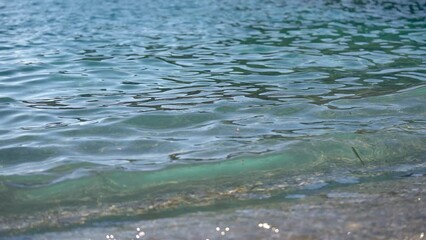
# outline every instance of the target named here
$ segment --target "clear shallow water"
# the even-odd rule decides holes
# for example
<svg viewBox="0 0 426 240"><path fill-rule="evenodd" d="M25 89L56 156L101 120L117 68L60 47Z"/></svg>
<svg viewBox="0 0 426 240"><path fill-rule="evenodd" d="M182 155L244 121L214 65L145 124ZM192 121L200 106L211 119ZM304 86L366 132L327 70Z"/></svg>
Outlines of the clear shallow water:
<svg viewBox="0 0 426 240"><path fill-rule="evenodd" d="M122 210L107 212L105 207L122 202L139 202L148 209L156 201L194 193L193 204L203 202L212 209L223 192L234 190L240 193L231 205L244 206L248 200L268 198L282 192L291 194L301 189L316 190L333 183L354 184L391 173L423 171L426 137L426 7L423 1L347 1L343 3L328 1L154 1L29 1L1 2L0 10L0 215L22 218L40 208L55 211L52 203L61 208L88 207L95 209L89 219L97 219L104 211L106 216L149 215L145 210L133 214ZM41 228L43 224L24 225L24 230ZM253 186L262 185L264 190L253 194ZM176 208L176 204L163 204L162 209ZM54 224L46 223L60 228L64 223ZM3 230L14 229L6 224Z"/></svg>

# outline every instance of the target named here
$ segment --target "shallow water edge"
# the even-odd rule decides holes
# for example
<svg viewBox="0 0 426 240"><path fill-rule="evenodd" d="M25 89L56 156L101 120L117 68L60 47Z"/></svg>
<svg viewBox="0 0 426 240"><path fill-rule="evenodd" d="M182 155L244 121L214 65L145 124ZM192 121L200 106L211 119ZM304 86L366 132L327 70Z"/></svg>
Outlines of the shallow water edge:
<svg viewBox="0 0 426 240"><path fill-rule="evenodd" d="M264 201L260 204L251 203L241 209L231 205L225 206L231 202L224 200L216 202L223 207L218 211L201 211L203 207L196 209L186 208L176 211L168 217L159 210L151 209L151 217L136 217L106 218L102 221L87 221L83 220L90 214L88 209L75 210L80 211L80 223L60 229L52 226L32 231L30 236L25 234L0 238L6 240L29 239L102 239L140 239L177 239L321 239L424 239L425 230L424 226L425 212L420 210L426 208L426 169L424 165L413 173L401 172L390 179L369 181L358 184L342 184L338 186L320 189L306 194L301 193L297 194L278 195L279 201ZM28 218L26 222L32 218L40 220L56 221L68 214L72 218L71 212L64 210L61 214L58 212L49 216L42 214ZM13 218L7 223L2 218L2 224L16 224ZM138 203L126 207L137 209ZM233 194L228 191L228 196Z"/></svg>
<svg viewBox="0 0 426 240"><path fill-rule="evenodd" d="M46 231L69 230L110 221L117 222L142 219L159 219L184 216L189 213L211 214L209 212L236 211L302 203L317 195L325 194L352 186L362 188L369 185L392 183L399 184L397 180L412 176L424 181L426 170L424 162L424 137L390 131L385 134L334 134L321 140L294 143L288 151L262 156L238 158L221 162L178 165L155 171L137 172L120 170L99 172L92 172L89 176L57 182L43 183L43 174L38 178L22 176L2 177L1 188L1 203L0 232L10 236L20 236L27 233L42 233ZM349 192L349 198L357 198L357 191Z"/></svg>

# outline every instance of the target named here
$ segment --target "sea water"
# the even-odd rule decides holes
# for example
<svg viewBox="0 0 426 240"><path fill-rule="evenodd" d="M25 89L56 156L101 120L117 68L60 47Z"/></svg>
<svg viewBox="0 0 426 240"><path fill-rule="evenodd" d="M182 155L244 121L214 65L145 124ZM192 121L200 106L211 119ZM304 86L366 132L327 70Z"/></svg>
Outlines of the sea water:
<svg viewBox="0 0 426 240"><path fill-rule="evenodd" d="M236 211L288 201L296 201L322 189L374 181L385 181L398 175L421 175L425 172L426 112L426 3L422 1L373 1L199 0L159 1L114 0L67 1L51 0L0 1L0 236L30 236L37 233L49 235L51 231L70 232L85 226L143 219L178 218L190 213L213 214L230 208Z"/></svg>

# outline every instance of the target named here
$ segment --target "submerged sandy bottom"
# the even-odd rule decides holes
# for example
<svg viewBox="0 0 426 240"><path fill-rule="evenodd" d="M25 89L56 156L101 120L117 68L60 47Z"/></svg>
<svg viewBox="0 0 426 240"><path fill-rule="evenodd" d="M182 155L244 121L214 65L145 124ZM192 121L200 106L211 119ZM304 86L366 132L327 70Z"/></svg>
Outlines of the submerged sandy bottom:
<svg viewBox="0 0 426 240"><path fill-rule="evenodd" d="M171 218L157 218L153 220L140 220L136 219L119 221L104 221L62 231L33 234L29 237L22 236L4 239L170 239L307 239L426 239L426 178L424 174L415 174L389 180L342 186L334 189L322 190L308 196L300 195L290 195L294 200L273 203L244 209L231 207L227 210L219 212L206 211L187 214L183 213Z"/></svg>

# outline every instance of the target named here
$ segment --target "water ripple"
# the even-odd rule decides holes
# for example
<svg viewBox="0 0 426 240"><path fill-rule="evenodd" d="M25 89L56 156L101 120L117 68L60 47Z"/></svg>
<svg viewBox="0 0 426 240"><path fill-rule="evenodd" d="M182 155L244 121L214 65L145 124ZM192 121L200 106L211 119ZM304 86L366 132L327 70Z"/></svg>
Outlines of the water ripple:
<svg viewBox="0 0 426 240"><path fill-rule="evenodd" d="M426 77L425 38L425 4L417 1L303 1L299 2L283 1L158 1L141 3L133 0L113 1L27 1L1 3L0 74L0 166L18 172L23 163L55 161L51 168L65 159L79 159L84 162L122 166L131 169L152 169L153 164L160 168L175 162L221 160L250 154L283 151L293 142L309 139L318 139L328 134L390 131L411 124L424 132L425 100L423 96Z"/></svg>

